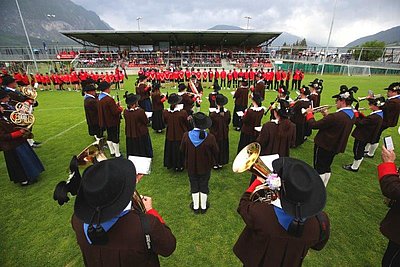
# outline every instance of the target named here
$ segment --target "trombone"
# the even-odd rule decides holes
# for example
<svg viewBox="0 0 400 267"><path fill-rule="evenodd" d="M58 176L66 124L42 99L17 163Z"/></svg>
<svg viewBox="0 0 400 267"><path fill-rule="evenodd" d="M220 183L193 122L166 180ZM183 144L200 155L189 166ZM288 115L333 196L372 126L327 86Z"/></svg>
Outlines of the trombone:
<svg viewBox="0 0 400 267"><path fill-rule="evenodd" d="M318 107L312 108L313 113L315 113L322 112L328 110L333 107L335 106L333 105L323 105ZM304 114L307 112L307 109L304 108L303 107L301 111L303 115Z"/></svg>

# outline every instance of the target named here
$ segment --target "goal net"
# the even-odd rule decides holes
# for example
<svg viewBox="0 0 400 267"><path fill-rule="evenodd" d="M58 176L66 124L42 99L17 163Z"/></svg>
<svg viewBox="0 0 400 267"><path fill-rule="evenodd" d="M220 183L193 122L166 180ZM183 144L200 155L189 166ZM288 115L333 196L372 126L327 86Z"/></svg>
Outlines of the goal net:
<svg viewBox="0 0 400 267"><path fill-rule="evenodd" d="M341 67L341 75L354 76L369 76L371 75L371 71L370 66L366 66L350 65L345 65Z"/></svg>

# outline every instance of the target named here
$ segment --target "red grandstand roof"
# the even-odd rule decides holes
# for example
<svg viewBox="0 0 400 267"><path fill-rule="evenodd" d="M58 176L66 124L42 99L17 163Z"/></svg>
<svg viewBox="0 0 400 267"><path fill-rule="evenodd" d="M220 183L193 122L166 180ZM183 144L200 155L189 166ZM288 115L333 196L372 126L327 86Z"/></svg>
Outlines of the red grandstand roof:
<svg viewBox="0 0 400 267"><path fill-rule="evenodd" d="M234 46L256 47L264 43L268 45L282 33L280 32L265 32L242 30L223 31L217 30L191 31L122 31L106 30L82 31L61 31L62 34L84 45L93 44L99 46L115 46L132 45L136 46L141 45L159 45L160 42L169 42L171 46L194 45L201 45L225 47Z"/></svg>

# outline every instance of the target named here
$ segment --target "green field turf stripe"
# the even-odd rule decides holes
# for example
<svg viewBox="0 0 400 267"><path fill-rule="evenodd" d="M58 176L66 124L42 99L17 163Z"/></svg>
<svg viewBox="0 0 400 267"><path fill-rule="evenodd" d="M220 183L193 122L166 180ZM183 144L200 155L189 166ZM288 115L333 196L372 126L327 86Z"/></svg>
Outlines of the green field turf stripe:
<svg viewBox="0 0 400 267"><path fill-rule="evenodd" d="M87 120L84 120L70 127L56 135L51 137L46 140L42 142L43 145L50 141L59 137L63 135L74 128L85 122Z"/></svg>

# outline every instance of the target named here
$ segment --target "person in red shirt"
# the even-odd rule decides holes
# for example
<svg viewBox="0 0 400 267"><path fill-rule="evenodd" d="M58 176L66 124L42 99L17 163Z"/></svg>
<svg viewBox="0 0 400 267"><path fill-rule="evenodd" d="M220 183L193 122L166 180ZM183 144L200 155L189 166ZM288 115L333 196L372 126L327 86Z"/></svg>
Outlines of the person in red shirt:
<svg viewBox="0 0 400 267"><path fill-rule="evenodd" d="M119 74L119 79L120 89L123 90L124 88L124 82L125 76L124 71L120 71Z"/></svg>
<svg viewBox="0 0 400 267"><path fill-rule="evenodd" d="M180 83L184 82L184 78L185 74L182 68L181 67L178 74L179 80L178 82Z"/></svg>
<svg viewBox="0 0 400 267"><path fill-rule="evenodd" d="M297 81L298 85L297 83L297 88L300 89L301 87L302 80L304 79L304 73L302 69L300 69L299 80Z"/></svg>
<svg viewBox="0 0 400 267"><path fill-rule="evenodd" d="M40 73L41 81L43 86L43 90L48 90L48 86L47 81L45 75L41 74Z"/></svg>
<svg viewBox="0 0 400 267"><path fill-rule="evenodd" d="M220 78L220 74L217 69L218 68L215 68L214 77L214 79L218 81Z"/></svg>
<svg viewBox="0 0 400 267"><path fill-rule="evenodd" d="M190 77L191 77L191 73L189 69L190 68L186 68L185 75L185 80L186 82L189 81Z"/></svg>
<svg viewBox="0 0 400 267"><path fill-rule="evenodd" d="M79 91L79 78L77 73L73 70L72 70L70 74L70 80L73 87L75 91Z"/></svg>
<svg viewBox="0 0 400 267"><path fill-rule="evenodd" d="M221 81L220 85L222 89L226 89L226 82L227 74L224 68L222 68L222 70L220 74L221 80Z"/></svg>
<svg viewBox="0 0 400 267"><path fill-rule="evenodd" d="M208 80L210 83L213 82L214 74L211 68L209 68L208 75Z"/></svg>
<svg viewBox="0 0 400 267"><path fill-rule="evenodd" d="M251 85L255 85L255 73L252 68L251 70L250 68L249 73L249 84Z"/></svg>
<svg viewBox="0 0 400 267"><path fill-rule="evenodd" d="M197 80L201 82L202 74L200 70L201 69L197 69L197 72L195 74Z"/></svg>
<svg viewBox="0 0 400 267"><path fill-rule="evenodd" d="M21 76L21 80L22 86L26 86L30 85L29 78L26 72L24 70Z"/></svg>
<svg viewBox="0 0 400 267"><path fill-rule="evenodd" d="M231 71L230 69L227 75L227 81L228 79L227 87L228 89L232 89L231 88L233 77L232 69Z"/></svg>
<svg viewBox="0 0 400 267"><path fill-rule="evenodd" d="M202 73L203 83L207 82L207 78L208 74L206 69L204 68L203 72Z"/></svg>
<svg viewBox="0 0 400 267"><path fill-rule="evenodd" d="M292 91L294 87L294 90L298 90L299 89L298 86L298 80L300 80L300 77L301 73L299 69L296 69L294 73L293 72L293 76L291 88Z"/></svg>
<svg viewBox="0 0 400 267"><path fill-rule="evenodd" d="M291 80L291 75L292 75L290 70L288 69L286 76L285 82L286 88L289 88L290 78Z"/></svg>
<svg viewBox="0 0 400 267"><path fill-rule="evenodd" d="M243 76L244 80L249 81L249 71L247 68L243 74Z"/></svg>
<svg viewBox="0 0 400 267"><path fill-rule="evenodd" d="M48 73L47 72L44 76L44 80L45 80L47 86L47 90L52 90L51 85L51 79Z"/></svg>
<svg viewBox="0 0 400 267"><path fill-rule="evenodd" d="M116 90L120 90L120 74L119 76L120 71L119 70L117 66L114 76L113 80L114 78L115 88Z"/></svg>
<svg viewBox="0 0 400 267"><path fill-rule="evenodd" d="M273 89L273 83L272 85L273 81L274 73L272 69L269 69L267 72L267 77L266 82L267 90Z"/></svg>
<svg viewBox="0 0 400 267"><path fill-rule="evenodd" d="M238 86L238 80L239 76L238 73L234 67L232 74L233 76L233 88L237 88Z"/></svg>
<svg viewBox="0 0 400 267"><path fill-rule="evenodd" d="M283 69L281 73L281 79L280 86L281 88L284 84L287 76L287 74Z"/></svg>
<svg viewBox="0 0 400 267"><path fill-rule="evenodd" d="M43 90L43 88L41 76L39 72L37 72L35 76L35 80L38 85L38 89Z"/></svg>
<svg viewBox="0 0 400 267"><path fill-rule="evenodd" d="M33 74L34 73L30 73L30 83L31 87L35 88L34 87L35 83L35 78Z"/></svg>
<svg viewBox="0 0 400 267"><path fill-rule="evenodd" d="M17 86L23 86L22 83L22 78L20 73L19 72L15 72L14 75L15 82L19 85Z"/></svg>
<svg viewBox="0 0 400 267"><path fill-rule="evenodd" d="M282 72L281 67L278 67L278 69L275 73L275 76L274 89L277 90L281 83L282 78L281 76Z"/></svg>

